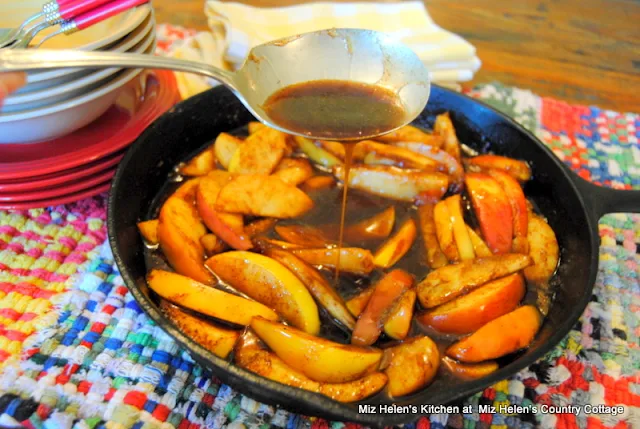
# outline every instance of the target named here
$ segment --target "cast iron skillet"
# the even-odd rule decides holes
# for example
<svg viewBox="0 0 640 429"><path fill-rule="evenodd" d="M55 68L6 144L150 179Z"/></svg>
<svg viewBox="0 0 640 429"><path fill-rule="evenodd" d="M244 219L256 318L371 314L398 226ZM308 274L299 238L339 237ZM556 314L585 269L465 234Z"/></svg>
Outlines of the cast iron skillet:
<svg viewBox="0 0 640 429"><path fill-rule="evenodd" d="M526 195L533 199L557 235L561 250L561 263L555 278L557 290L554 303L535 341L527 351L505 359L505 366L489 376L475 381L453 381L440 378L424 390L396 401L400 405L444 404L462 399L512 375L531 364L555 346L574 326L590 299L598 268L598 219L607 212L640 212L640 192L610 190L590 184L571 172L536 138L516 123L486 105L454 92L434 86L427 108L414 123L431 128L436 114L449 110L460 140L478 151L495 153L529 161L533 171L533 178L526 186ZM417 414L359 414L357 404L341 404L323 396L264 379L215 356L181 333L159 310L149 293L145 280L144 248L136 224L148 211L154 198L174 166L214 139L219 133L241 127L253 118L228 89L217 87L179 104L152 124L130 148L117 170L108 202L108 232L116 263L126 284L144 311L189 351L198 362L209 369L224 382L257 400L286 408L299 413L378 426L406 423L417 419ZM383 394L361 402L365 404L391 403Z"/></svg>

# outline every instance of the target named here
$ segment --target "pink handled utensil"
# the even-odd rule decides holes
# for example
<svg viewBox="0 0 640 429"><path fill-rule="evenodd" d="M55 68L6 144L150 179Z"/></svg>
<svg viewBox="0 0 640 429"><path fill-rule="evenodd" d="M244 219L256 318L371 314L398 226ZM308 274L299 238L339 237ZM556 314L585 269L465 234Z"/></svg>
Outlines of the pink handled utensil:
<svg viewBox="0 0 640 429"><path fill-rule="evenodd" d="M19 27L12 29L3 29L4 31L0 39L0 49L11 44L20 39L25 34L29 34L27 33L40 24L35 23L41 18L44 18L45 23L49 17L58 12L61 7L65 4L74 2L78 0L53 0L42 5L41 11L24 20Z"/></svg>
<svg viewBox="0 0 640 429"><path fill-rule="evenodd" d="M112 0L58 0L65 2L64 7L61 8L58 14L61 19L65 20L69 20L91 10L110 2Z"/></svg>
<svg viewBox="0 0 640 429"><path fill-rule="evenodd" d="M95 8L72 19L62 23L59 31L65 34L70 34L84 29L125 11L147 3L151 0L116 0Z"/></svg>
<svg viewBox="0 0 640 429"><path fill-rule="evenodd" d="M40 46L48 40L60 34L64 34L68 35L84 29L113 16L117 15L125 11L149 2L151 0L117 0L113 1L103 0L80 0L78 1L68 0L61 12L69 19L60 19L55 23L60 24L60 28L56 31L48 35L40 41L36 47ZM39 31L47 27L39 27L33 31L21 40L14 44L11 48L26 48Z"/></svg>

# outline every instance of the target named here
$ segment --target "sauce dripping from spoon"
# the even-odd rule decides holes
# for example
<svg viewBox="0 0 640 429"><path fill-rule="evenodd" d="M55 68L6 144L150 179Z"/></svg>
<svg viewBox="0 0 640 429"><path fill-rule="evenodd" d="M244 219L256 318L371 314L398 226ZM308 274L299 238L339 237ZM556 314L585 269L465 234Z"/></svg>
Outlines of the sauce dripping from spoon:
<svg viewBox="0 0 640 429"><path fill-rule="evenodd" d="M262 106L268 117L278 126L313 138L338 141L344 144L345 154L344 162L345 176L343 192L335 280L337 284L340 271L340 262L343 239L350 171L354 149L357 141L386 133L403 125L406 118L406 112L396 93L382 86L341 80L317 80L287 86L272 94Z"/></svg>

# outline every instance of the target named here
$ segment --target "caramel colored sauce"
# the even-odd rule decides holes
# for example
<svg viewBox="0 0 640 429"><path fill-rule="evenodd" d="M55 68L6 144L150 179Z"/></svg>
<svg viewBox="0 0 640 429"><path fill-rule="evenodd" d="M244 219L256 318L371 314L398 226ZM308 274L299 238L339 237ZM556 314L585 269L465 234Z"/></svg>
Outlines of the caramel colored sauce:
<svg viewBox="0 0 640 429"><path fill-rule="evenodd" d="M356 143L344 143L345 153L345 158L344 162L345 174L345 181L343 189L339 230L338 253L338 259L336 265L335 280L336 284L339 280L341 250L343 246L344 232L348 192L350 167L351 167L353 154Z"/></svg>
<svg viewBox="0 0 640 429"><path fill-rule="evenodd" d="M264 104L263 109L272 121L285 129L322 139L340 141L345 144L345 181L343 190L338 248L338 258L335 275L337 283L340 271L340 257L343 241L349 178L349 173L355 141L392 130L403 124L405 113L397 94L382 86L339 80L316 80L288 86L272 94Z"/></svg>
<svg viewBox="0 0 640 429"><path fill-rule="evenodd" d="M392 130L404 124L405 111L398 97L393 91L381 86L337 80L318 80L288 86L272 94L262 106L269 118L276 124L286 129L325 140L355 141Z"/></svg>

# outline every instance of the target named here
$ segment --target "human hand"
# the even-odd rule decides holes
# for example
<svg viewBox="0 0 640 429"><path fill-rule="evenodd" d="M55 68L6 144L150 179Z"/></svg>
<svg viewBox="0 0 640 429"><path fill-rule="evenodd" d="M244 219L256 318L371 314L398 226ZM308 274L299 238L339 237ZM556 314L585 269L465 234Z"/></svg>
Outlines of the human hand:
<svg viewBox="0 0 640 429"><path fill-rule="evenodd" d="M0 73L0 107L2 103L6 96L17 90L26 84L27 77L26 73L20 72L10 72L6 73Z"/></svg>

